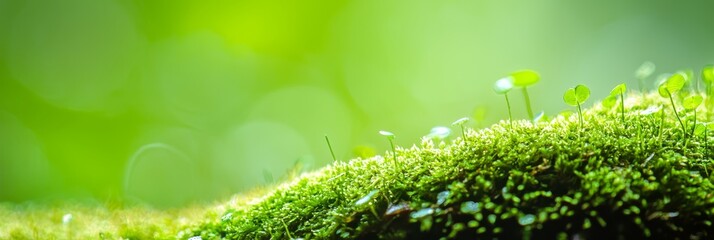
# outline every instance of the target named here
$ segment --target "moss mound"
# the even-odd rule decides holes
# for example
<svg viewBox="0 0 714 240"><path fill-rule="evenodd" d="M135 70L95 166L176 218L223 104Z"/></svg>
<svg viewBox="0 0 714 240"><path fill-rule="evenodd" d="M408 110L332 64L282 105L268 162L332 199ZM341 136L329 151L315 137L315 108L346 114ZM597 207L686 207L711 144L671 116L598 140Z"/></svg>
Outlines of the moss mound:
<svg viewBox="0 0 714 240"><path fill-rule="evenodd" d="M180 233L179 238L199 236L203 239L227 238L236 239L465 239L486 238L513 239L602 239L608 237L623 239L657 238L672 239L706 239L714 237L714 187L711 176L713 151L708 134L693 134L694 116L703 122L710 114L702 105L696 115L692 112L684 113L687 133L683 133L668 100L655 95L633 94L626 99L625 120L623 124L618 107L607 109L598 104L583 112L586 125L581 129L576 115L567 116L559 115L551 120L534 124L524 121L511 123L504 121L482 130L468 130L465 137L460 137L449 143L435 143L425 138L419 147L397 148L396 163L392 155L338 162L319 171L304 175L251 202L234 203L222 216Z"/></svg>

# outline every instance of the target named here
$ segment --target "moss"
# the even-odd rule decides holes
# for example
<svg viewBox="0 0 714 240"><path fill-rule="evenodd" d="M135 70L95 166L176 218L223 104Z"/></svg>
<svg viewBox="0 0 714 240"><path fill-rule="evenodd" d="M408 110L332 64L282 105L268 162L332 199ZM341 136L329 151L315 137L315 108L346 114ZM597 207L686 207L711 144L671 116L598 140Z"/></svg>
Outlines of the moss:
<svg viewBox="0 0 714 240"><path fill-rule="evenodd" d="M458 138L450 143L435 143L425 138L419 146L397 149L398 168L390 162L393 156L389 155L337 163L284 184L260 198L228 204L225 213L179 233L178 238L200 236L204 239L289 239L294 238L317 239L457 239L469 238L530 239L601 239L607 237L634 239L651 237L671 239L702 239L714 237L714 187L710 173L714 170L710 160L713 151L704 149L710 137L694 136L684 137L667 100L658 96L636 94L626 98L626 116L623 124L618 108L607 109L598 104L584 111L584 128L579 127L577 116L556 116L552 120L535 124L520 120L511 124L504 120L486 129L467 131L464 138ZM702 122L710 114L701 106L697 115ZM660 112L649 113L648 107L663 106L664 116Z"/></svg>

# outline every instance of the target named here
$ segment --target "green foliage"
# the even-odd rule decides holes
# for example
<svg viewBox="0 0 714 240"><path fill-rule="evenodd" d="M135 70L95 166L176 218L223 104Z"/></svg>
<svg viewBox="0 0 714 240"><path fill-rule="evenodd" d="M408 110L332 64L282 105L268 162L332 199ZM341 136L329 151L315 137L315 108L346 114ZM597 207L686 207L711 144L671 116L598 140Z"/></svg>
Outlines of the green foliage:
<svg viewBox="0 0 714 240"><path fill-rule="evenodd" d="M567 89L563 97L565 103L572 106L576 106L578 110L579 119L581 130L583 127L583 118L582 114L581 105L590 97L590 92L589 88L584 85L577 85L576 87Z"/></svg>
<svg viewBox="0 0 714 240"><path fill-rule="evenodd" d="M510 74L510 78L512 78L513 84L514 85L518 87L527 87L535 84L540 81L540 76L537 72L532 70L526 69L527 70L522 70L514 72Z"/></svg>
<svg viewBox="0 0 714 240"><path fill-rule="evenodd" d="M452 123L452 126L459 126L461 130L462 136L462 138L465 138L466 134L465 133L465 129L464 124L470 120L468 117L464 117L457 120Z"/></svg>
<svg viewBox="0 0 714 240"><path fill-rule="evenodd" d="M621 119L623 124L625 124L625 119L624 98L624 94L626 90L626 86L625 83L623 83L618 85L609 93L611 94L607 97L609 98L616 99L618 95L620 98L620 103Z"/></svg>
<svg viewBox="0 0 714 240"><path fill-rule="evenodd" d="M507 93L513 88L514 84L514 78L512 77L505 77L507 78L502 78L496 81L494 85L494 91L498 94L503 94L506 100L509 117L509 122L512 122L513 120L510 103Z"/></svg>
<svg viewBox="0 0 714 240"><path fill-rule="evenodd" d="M565 93L563 96L563 99L566 104L573 106L578 106L582 104L589 98L590 94L590 90L584 85L578 85L574 88L569 88Z"/></svg>
<svg viewBox="0 0 714 240"><path fill-rule="evenodd" d="M279 239L284 238L325 239L460 239L468 238L529 239L577 238L598 239L614 238L635 239L652 238L677 239L708 238L714 235L712 224L714 220L714 184L709 174L713 166L705 137L693 138L690 145L678 143L673 119L654 117L666 100L651 94L634 96L632 110L625 113L638 129L633 131L613 126L620 121L619 116L604 108L594 108L582 111L582 115L589 116L588 125L593 131L581 131L571 122L560 116L536 125L519 122L512 127L503 122L479 131L469 129L466 133L469 140L459 139L444 147L436 148L430 139L424 139L421 145L400 151L400 160L406 169L384 164L381 157L338 162L320 171L303 176L276 189L256 203L228 208L233 217L228 219L217 219L186 230L179 236L200 236L204 239L222 238L235 239ZM574 103L580 106L587 98L581 87L573 89ZM706 135L698 126L697 136ZM454 125L461 125L466 121L460 119ZM660 135L659 138L636 137ZM691 111L705 111L701 108Z"/></svg>
<svg viewBox="0 0 714 240"><path fill-rule="evenodd" d="M333 161L337 161L336 156L334 152L331 144L329 139L327 135L325 135L325 139L330 152L333 159Z"/></svg>
<svg viewBox="0 0 714 240"><path fill-rule="evenodd" d="M512 81L514 86L521 87L523 93L527 111L529 119L534 119L534 115L531 106L531 102L527 91L527 87L535 84L540 81L540 76L536 71L525 69L527 70L522 70L511 73L509 77Z"/></svg>
<svg viewBox="0 0 714 240"><path fill-rule="evenodd" d="M700 106L703 100L703 97L700 95L696 94L685 97L684 100L683 98L682 104L686 111L687 110L694 110L699 106Z"/></svg>
<svg viewBox="0 0 714 240"><path fill-rule="evenodd" d="M662 82L658 88L659 95L665 98L669 98L673 111L680 125L682 130L683 138L686 140L687 133L686 128L680 117L673 99L672 95L678 92L683 88L685 83L687 80L687 74L681 71L672 75L663 82Z"/></svg>

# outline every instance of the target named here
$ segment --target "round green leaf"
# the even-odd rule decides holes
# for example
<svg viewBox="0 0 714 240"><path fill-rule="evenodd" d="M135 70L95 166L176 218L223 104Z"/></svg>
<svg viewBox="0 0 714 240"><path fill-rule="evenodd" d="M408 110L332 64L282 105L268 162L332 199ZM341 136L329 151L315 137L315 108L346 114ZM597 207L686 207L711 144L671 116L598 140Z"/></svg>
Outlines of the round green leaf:
<svg viewBox="0 0 714 240"><path fill-rule="evenodd" d="M685 72L679 72L676 73L669 77L665 83L666 87L670 94L674 93L682 89L687 79L687 76Z"/></svg>
<svg viewBox="0 0 714 240"><path fill-rule="evenodd" d="M702 103L703 99L704 98L700 95L696 94L684 98L682 103L685 109L687 110L691 110L695 109Z"/></svg>
<svg viewBox="0 0 714 240"><path fill-rule="evenodd" d="M564 102L569 105L574 106L576 106L583 103L589 98L590 94L590 90L584 85L578 85L574 88L571 88L566 91L563 97Z"/></svg>
<svg viewBox="0 0 714 240"><path fill-rule="evenodd" d="M695 127L694 132L694 134L698 136L702 135L707 127L707 125L702 123L698 123Z"/></svg>
<svg viewBox="0 0 714 240"><path fill-rule="evenodd" d="M563 96L563 99L565 103L572 106L576 106L578 105L577 100L575 93L575 89L573 88L568 88Z"/></svg>
<svg viewBox="0 0 714 240"><path fill-rule="evenodd" d="M590 94L590 89L584 85L577 85L575 88L575 93L578 103L581 104L583 103L589 98Z"/></svg>
<svg viewBox="0 0 714 240"><path fill-rule="evenodd" d="M714 131L714 122L708 122L707 124L706 122L706 127L707 131Z"/></svg>
<svg viewBox="0 0 714 240"><path fill-rule="evenodd" d="M670 95L671 94L667 91L666 82L664 82L658 86L658 91L659 95L665 98L668 98Z"/></svg>
<svg viewBox="0 0 714 240"><path fill-rule="evenodd" d="M617 102L617 97L613 95L611 95L603 99L601 104L606 108L612 108Z"/></svg>
<svg viewBox="0 0 714 240"><path fill-rule="evenodd" d="M635 77L638 79L643 79L648 77L655 71L655 67L654 63L648 61L646 62L645 62L637 69L635 73Z"/></svg>
<svg viewBox="0 0 714 240"><path fill-rule="evenodd" d="M617 96L624 93L626 90L626 84L624 83L618 85L611 91L610 96Z"/></svg>
<svg viewBox="0 0 714 240"><path fill-rule="evenodd" d="M714 82L714 65L707 65L709 66L705 66L702 70L702 81L708 84L713 84Z"/></svg>
<svg viewBox="0 0 714 240"><path fill-rule="evenodd" d="M511 90L514 86L514 82L512 77L507 77L499 79L495 82L494 87L493 86L494 90L497 94L505 94Z"/></svg>
<svg viewBox="0 0 714 240"><path fill-rule="evenodd" d="M510 76L512 78L513 82L514 85L520 87L526 87L532 85L536 83L540 80L540 77L538 73L532 70L522 70L511 73Z"/></svg>

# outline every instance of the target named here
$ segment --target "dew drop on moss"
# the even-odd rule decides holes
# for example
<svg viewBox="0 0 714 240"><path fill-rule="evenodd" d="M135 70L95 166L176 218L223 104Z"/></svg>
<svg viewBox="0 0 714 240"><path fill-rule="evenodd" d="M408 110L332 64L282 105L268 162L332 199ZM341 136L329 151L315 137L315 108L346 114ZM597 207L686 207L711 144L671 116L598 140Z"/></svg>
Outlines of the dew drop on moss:
<svg viewBox="0 0 714 240"><path fill-rule="evenodd" d="M461 204L461 206L460 211L463 213L474 213L478 212L480 208L479 203L477 203L472 201L468 201Z"/></svg>
<svg viewBox="0 0 714 240"><path fill-rule="evenodd" d="M449 197L450 193L449 191L443 191L439 193L438 192L437 199L437 204L440 205L444 204L445 203L447 198Z"/></svg>
<svg viewBox="0 0 714 240"><path fill-rule="evenodd" d="M433 214L434 210L435 209L429 208L425 208L418 211L414 212L413 211L410 215L411 218L417 219Z"/></svg>
<svg viewBox="0 0 714 240"><path fill-rule="evenodd" d="M379 191L375 189L375 190L370 191L369 193L360 199L355 202L356 207L357 206L360 206L365 204L372 200L373 198Z"/></svg>
<svg viewBox="0 0 714 240"><path fill-rule="evenodd" d="M523 226L529 225L535 222L536 217L532 214L528 214L523 216L518 219L519 224Z"/></svg>

